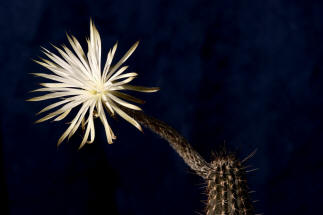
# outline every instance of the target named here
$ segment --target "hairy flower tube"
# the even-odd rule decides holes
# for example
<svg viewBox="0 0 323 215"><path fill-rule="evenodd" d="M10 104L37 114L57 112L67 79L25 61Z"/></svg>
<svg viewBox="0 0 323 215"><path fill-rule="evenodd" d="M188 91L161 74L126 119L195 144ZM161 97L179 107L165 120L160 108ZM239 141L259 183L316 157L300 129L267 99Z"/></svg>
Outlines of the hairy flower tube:
<svg viewBox="0 0 323 215"><path fill-rule="evenodd" d="M126 90L150 93L158 91L160 88L153 87L149 88L147 87L128 85L138 74L133 72L124 73L129 66L122 66L123 64L135 50L140 42L136 42L116 64L112 65L112 61L117 48L117 43L109 50L104 68L101 70L101 40L97 29L92 21L90 21L90 37L87 41L88 48L86 56L76 37L66 35L73 50L69 49L64 45L60 48L53 46L61 56L59 56L42 47L42 51L49 59L42 58L34 61L53 72L51 74L41 73L32 73L33 75L53 81L49 83L41 83L42 88L31 91L34 92L46 92L47 94L29 99L26 101L39 101L51 99L59 99L59 100L41 110L38 114L49 111L53 111L35 122L37 123L52 119L55 121L59 121L63 119L70 113L73 108L79 107L76 115L69 124L67 129L58 140L58 145L62 143L66 138L70 138L78 129L81 126L85 132L81 143L80 148L86 143L93 143L95 136L94 118L99 118L104 126L108 144L111 144L116 137L113 132L107 120L106 113L112 116L119 115L138 129L141 130L140 124L121 109L126 108L137 110L141 110L141 108L129 102L142 104L144 101L124 93L120 91Z"/></svg>

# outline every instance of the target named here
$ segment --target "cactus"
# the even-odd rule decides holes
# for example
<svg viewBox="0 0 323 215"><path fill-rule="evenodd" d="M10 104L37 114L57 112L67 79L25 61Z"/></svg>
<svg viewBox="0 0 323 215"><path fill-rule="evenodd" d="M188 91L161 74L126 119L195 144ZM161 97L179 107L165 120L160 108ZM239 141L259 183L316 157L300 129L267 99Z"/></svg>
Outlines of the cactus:
<svg viewBox="0 0 323 215"><path fill-rule="evenodd" d="M124 109L122 109L126 112L138 122L160 136L164 139L169 142L170 146L181 156L187 165L206 181L207 186L208 198L206 209L206 215L254 215L252 203L249 197L249 193L245 176L245 168L242 164L253 155L255 151L243 160L240 162L233 153L228 153L224 150L217 154L212 162L208 163L199 153L195 151L185 138L179 134L176 130L172 128L165 123L152 117L146 115L142 112Z"/></svg>
<svg viewBox="0 0 323 215"><path fill-rule="evenodd" d="M248 189L244 173L244 169L240 161L236 159L235 154L228 154L224 152L216 157L211 163L212 169L209 174L207 178L207 187L208 199L206 211L206 215L246 215L253 214L253 209L248 193Z"/></svg>

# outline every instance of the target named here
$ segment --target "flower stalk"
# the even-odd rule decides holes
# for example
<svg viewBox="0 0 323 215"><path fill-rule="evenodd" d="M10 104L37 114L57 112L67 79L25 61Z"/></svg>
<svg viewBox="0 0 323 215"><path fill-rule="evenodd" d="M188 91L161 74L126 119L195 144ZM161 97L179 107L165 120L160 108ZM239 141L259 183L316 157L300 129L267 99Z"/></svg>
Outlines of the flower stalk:
<svg viewBox="0 0 323 215"><path fill-rule="evenodd" d="M252 203L249 196L249 191L245 174L245 169L242 164L246 159L241 162L238 160L234 154L223 152L216 155L213 161L209 163L196 151L192 147L187 140L174 129L165 123L159 120L138 111L126 109L123 109L139 123L153 132L157 134L168 142L171 146L191 169L205 180L207 187L208 199L206 209L206 215L254 215Z"/></svg>

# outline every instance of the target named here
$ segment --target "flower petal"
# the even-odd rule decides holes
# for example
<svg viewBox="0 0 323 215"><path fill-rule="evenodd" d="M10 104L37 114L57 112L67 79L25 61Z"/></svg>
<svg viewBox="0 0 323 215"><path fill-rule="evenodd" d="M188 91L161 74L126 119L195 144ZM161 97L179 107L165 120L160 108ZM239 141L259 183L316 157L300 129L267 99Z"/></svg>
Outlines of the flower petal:
<svg viewBox="0 0 323 215"><path fill-rule="evenodd" d="M108 76L107 78L111 81L124 72L128 67L129 66L124 66L120 68L116 73L111 76L111 78Z"/></svg>
<svg viewBox="0 0 323 215"><path fill-rule="evenodd" d="M126 99L126 100L134 102L139 104L143 104L146 102L142 100L127 94L117 91L110 91L109 93L121 98Z"/></svg>
<svg viewBox="0 0 323 215"><path fill-rule="evenodd" d="M107 57L106 63L104 68L102 77L104 78L104 82L106 82L106 80L110 77L107 77L107 75L109 71L112 61L114 57L114 55L116 51L118 44L119 43L115 43L115 45L113 47L112 52L110 49Z"/></svg>
<svg viewBox="0 0 323 215"><path fill-rule="evenodd" d="M124 85L130 82L137 77L129 77L121 81L116 82L112 82L111 88L112 87L113 88L119 86L120 85Z"/></svg>
<svg viewBox="0 0 323 215"><path fill-rule="evenodd" d="M89 111L88 121L87 128L82 141L79 147L80 150L84 145L87 142L90 131L91 131L91 140L93 143L94 139L94 129L93 116L93 112L95 105L95 103L92 103L92 104Z"/></svg>
<svg viewBox="0 0 323 215"><path fill-rule="evenodd" d="M82 120L89 107L89 102L86 102L85 104L84 102L82 106L68 128L59 139L57 145L58 145L58 147L71 132L73 128L74 130L76 126L76 130L79 126L79 124L78 122Z"/></svg>
<svg viewBox="0 0 323 215"><path fill-rule="evenodd" d="M59 121L63 119L69 114L72 109L70 109L66 111L62 114L53 120L55 121Z"/></svg>
<svg viewBox="0 0 323 215"><path fill-rule="evenodd" d="M110 81L114 81L120 79L131 77L135 77L139 75L138 74L134 72L130 72L132 73L126 73L112 78L112 77L108 80Z"/></svg>
<svg viewBox="0 0 323 215"><path fill-rule="evenodd" d="M139 123L133 119L133 118L128 115L118 107L115 105L113 105L113 108L118 114L119 115L127 121L134 126L139 130L142 131L142 129Z"/></svg>
<svg viewBox="0 0 323 215"><path fill-rule="evenodd" d="M137 47L139 43L139 41L137 41L126 53L119 61L117 64L112 67L108 74L108 78L110 75L111 74L112 74L126 61L135 50Z"/></svg>
<svg viewBox="0 0 323 215"><path fill-rule="evenodd" d="M28 101L40 101L50 99L62 97L66 96L70 96L79 95L80 93L76 91L72 91L68 92L57 92L51 93L41 96L36 97L29 99L26 100Z"/></svg>
<svg viewBox="0 0 323 215"><path fill-rule="evenodd" d="M77 39L73 36L71 34L71 38L67 33L66 35L74 51L77 55L79 59L80 59L82 63L86 68L88 71L89 69L89 67L87 59L85 54L80 44Z"/></svg>
<svg viewBox="0 0 323 215"><path fill-rule="evenodd" d="M113 139L115 139L116 138L107 121L106 116L104 112L105 111L101 111L99 116L104 126L107 139L108 143L111 144L113 143ZM102 107L102 103L99 103L100 109L104 109Z"/></svg>
<svg viewBox="0 0 323 215"><path fill-rule="evenodd" d="M114 102L118 103L118 104L131 109L138 110L142 110L141 108L137 106L127 102L121 99L120 99L112 94L107 94Z"/></svg>
<svg viewBox="0 0 323 215"><path fill-rule="evenodd" d="M161 89L158 87L149 87L137 86L125 84L121 86L112 87L108 90L129 90L141 92L150 93L159 91Z"/></svg>
<svg viewBox="0 0 323 215"><path fill-rule="evenodd" d="M54 117L65 112L65 111L70 110L79 105L84 102L82 101L82 99L81 101L76 101L65 104L64 106L57 110L51 113L50 113L44 117L36 121L35 123L39 123L45 121Z"/></svg>
<svg viewBox="0 0 323 215"><path fill-rule="evenodd" d="M82 120L85 116L85 115L90 107L91 106L91 102L93 103L93 101L86 101L88 102L86 103L87 105L86 109L82 114L79 119L76 123L74 127L71 131L68 136L68 138L69 140L72 136L77 130L80 125Z"/></svg>

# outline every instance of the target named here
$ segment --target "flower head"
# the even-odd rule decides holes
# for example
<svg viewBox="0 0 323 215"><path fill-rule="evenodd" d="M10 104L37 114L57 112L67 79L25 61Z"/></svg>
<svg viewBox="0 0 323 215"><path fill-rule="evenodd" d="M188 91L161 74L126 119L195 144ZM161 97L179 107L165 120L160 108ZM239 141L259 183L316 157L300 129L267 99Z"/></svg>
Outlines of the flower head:
<svg viewBox="0 0 323 215"><path fill-rule="evenodd" d="M101 40L98 31L92 21L90 21L90 37L87 41L88 51L86 56L79 42L75 37L67 35L69 42L72 47L73 51L64 45L60 48L53 46L61 56L59 56L43 48L42 52L49 58L34 61L50 70L53 74L39 73L32 73L33 75L48 79L55 82L45 83L41 83L42 88L34 90L33 92L47 92L47 94L29 99L28 101L40 101L50 99L61 99L43 109L38 114L51 110L52 112L36 121L37 123L52 119L59 121L63 119L70 113L73 108L80 107L76 115L70 123L68 128L58 140L58 146L64 139L71 137L77 130L81 126L85 131L80 147L87 143L92 143L95 138L94 118L99 117L104 126L108 143L112 143L116 137L110 127L107 120L106 112L112 116L116 114L120 116L137 128L141 130L140 124L123 111L121 107L137 110L142 110L138 106L128 102L129 101L141 104L145 102L120 91L129 90L149 93L158 91L158 88L150 88L139 86L128 85L138 74L133 72L124 73L129 66L121 66L136 49L139 42L136 42L116 64L112 65L112 61L117 48L117 42L108 53L104 67L101 70Z"/></svg>

